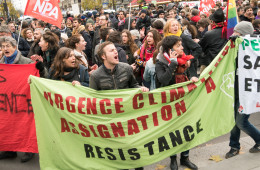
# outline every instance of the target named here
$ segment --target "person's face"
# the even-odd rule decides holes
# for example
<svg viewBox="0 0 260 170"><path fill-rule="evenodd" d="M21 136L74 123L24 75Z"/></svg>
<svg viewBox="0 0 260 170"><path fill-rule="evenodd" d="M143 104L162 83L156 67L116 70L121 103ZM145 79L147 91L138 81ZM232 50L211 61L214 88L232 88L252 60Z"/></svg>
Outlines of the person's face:
<svg viewBox="0 0 260 170"><path fill-rule="evenodd" d="M203 32L205 29L206 28L200 27L197 29L201 32Z"/></svg>
<svg viewBox="0 0 260 170"><path fill-rule="evenodd" d="M35 30L37 31L34 31L34 40L37 41L41 39L41 34L39 30Z"/></svg>
<svg viewBox="0 0 260 170"><path fill-rule="evenodd" d="M160 13L159 18L164 18L165 16L165 14L164 13Z"/></svg>
<svg viewBox="0 0 260 170"><path fill-rule="evenodd" d="M136 28L136 21L134 20L131 25L132 28Z"/></svg>
<svg viewBox="0 0 260 170"><path fill-rule="evenodd" d="M61 24L61 29L64 29L66 25L65 20L64 19Z"/></svg>
<svg viewBox="0 0 260 170"><path fill-rule="evenodd" d="M125 33L122 33L122 38L123 44L127 44L128 40L128 38L127 33L123 32Z"/></svg>
<svg viewBox="0 0 260 170"><path fill-rule="evenodd" d="M248 16L252 16L253 15L253 11L252 8L251 8L247 9L247 10L245 14Z"/></svg>
<svg viewBox="0 0 260 170"><path fill-rule="evenodd" d="M147 35L147 44L149 45L153 45L154 44L154 40L152 32L149 32Z"/></svg>
<svg viewBox="0 0 260 170"><path fill-rule="evenodd" d="M76 19L74 22L73 20L73 28L77 29L80 25Z"/></svg>
<svg viewBox="0 0 260 170"><path fill-rule="evenodd" d="M96 17L96 23L99 23L100 17Z"/></svg>
<svg viewBox="0 0 260 170"><path fill-rule="evenodd" d="M169 15L172 19L174 16L174 10L170 10L169 13Z"/></svg>
<svg viewBox="0 0 260 170"><path fill-rule="evenodd" d="M181 17L185 18L185 13L183 12L179 13L181 14Z"/></svg>
<svg viewBox="0 0 260 170"><path fill-rule="evenodd" d="M88 29L89 31L93 31L94 29L92 24L90 25L89 25Z"/></svg>
<svg viewBox="0 0 260 170"><path fill-rule="evenodd" d="M11 31L11 32L15 32L15 28L14 24L8 24L8 26Z"/></svg>
<svg viewBox="0 0 260 170"><path fill-rule="evenodd" d="M244 10L242 9L241 8L238 12L238 14L239 16L244 14Z"/></svg>
<svg viewBox="0 0 260 170"><path fill-rule="evenodd" d="M104 61L104 64L109 64L107 65L113 66L117 65L119 63L118 54L116 47L115 48L114 44L110 44L106 46L105 45L104 52L105 53L102 57Z"/></svg>
<svg viewBox="0 0 260 170"><path fill-rule="evenodd" d="M0 46L0 59L1 59L3 55L2 48Z"/></svg>
<svg viewBox="0 0 260 170"><path fill-rule="evenodd" d="M125 18L124 15L124 13L123 12L119 12L119 19L122 20Z"/></svg>
<svg viewBox="0 0 260 170"><path fill-rule="evenodd" d="M11 33L0 32L0 37L5 36L11 36Z"/></svg>
<svg viewBox="0 0 260 170"><path fill-rule="evenodd" d="M175 34L178 32L179 28L179 26L178 21L173 21L170 25L169 32Z"/></svg>
<svg viewBox="0 0 260 170"><path fill-rule="evenodd" d="M67 24L72 24L72 21L69 19L67 19Z"/></svg>
<svg viewBox="0 0 260 170"><path fill-rule="evenodd" d="M76 48L78 51L82 51L85 50L85 47L87 43L82 36L80 36L80 39L79 43L76 43Z"/></svg>
<svg viewBox="0 0 260 170"><path fill-rule="evenodd" d="M53 25L49 28L52 30L55 30L56 28L57 27Z"/></svg>
<svg viewBox="0 0 260 170"><path fill-rule="evenodd" d="M144 19L146 15L145 13L141 13L140 16L140 18Z"/></svg>
<svg viewBox="0 0 260 170"><path fill-rule="evenodd" d="M260 16L260 9L258 9L257 14L257 16Z"/></svg>
<svg viewBox="0 0 260 170"><path fill-rule="evenodd" d="M100 26L104 26L109 22L107 21L105 16L101 16L99 19L99 24Z"/></svg>
<svg viewBox="0 0 260 170"><path fill-rule="evenodd" d="M39 47L40 46L42 51L47 51L48 49L48 42L46 42L43 38L42 36L39 43Z"/></svg>
<svg viewBox="0 0 260 170"><path fill-rule="evenodd" d="M182 42L181 41L177 42L173 47L173 50L177 52L178 55L183 55L183 49Z"/></svg>
<svg viewBox="0 0 260 170"><path fill-rule="evenodd" d="M65 67L70 68L75 68L76 66L76 60L75 55L73 51L71 51L69 57L68 58L64 58L63 60Z"/></svg>
<svg viewBox="0 0 260 170"><path fill-rule="evenodd" d="M204 15L200 15L200 18L205 18L205 16Z"/></svg>
<svg viewBox="0 0 260 170"><path fill-rule="evenodd" d="M2 48L2 52L4 56L9 57L16 51L16 45L15 47L10 44L9 42L3 42L1 48Z"/></svg>
<svg viewBox="0 0 260 170"><path fill-rule="evenodd" d="M33 37L33 34L31 30L27 30L26 33L26 37L30 39L34 38Z"/></svg>

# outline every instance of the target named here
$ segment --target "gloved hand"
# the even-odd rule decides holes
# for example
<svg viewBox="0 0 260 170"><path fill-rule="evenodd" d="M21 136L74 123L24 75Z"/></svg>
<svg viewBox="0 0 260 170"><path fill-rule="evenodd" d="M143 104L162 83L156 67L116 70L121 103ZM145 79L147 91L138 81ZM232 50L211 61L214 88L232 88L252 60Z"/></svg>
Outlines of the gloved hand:
<svg viewBox="0 0 260 170"><path fill-rule="evenodd" d="M36 67L39 71L40 72L44 71L44 65L42 61L37 61L36 66Z"/></svg>
<svg viewBox="0 0 260 170"><path fill-rule="evenodd" d="M235 40L240 36L236 35L232 35L234 36L230 36L229 39L230 40L234 42L235 42Z"/></svg>

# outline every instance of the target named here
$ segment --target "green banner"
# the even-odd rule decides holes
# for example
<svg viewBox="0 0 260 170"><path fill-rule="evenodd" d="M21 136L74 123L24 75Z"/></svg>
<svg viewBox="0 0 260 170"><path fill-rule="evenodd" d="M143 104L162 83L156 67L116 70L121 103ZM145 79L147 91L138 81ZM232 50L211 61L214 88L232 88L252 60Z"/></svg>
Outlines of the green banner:
<svg viewBox="0 0 260 170"><path fill-rule="evenodd" d="M140 89L130 89L118 90L98 91L80 86L73 86L68 82L48 80L31 76L31 96L35 117L38 146L40 157L40 165L42 169L127 169L144 166L154 163L175 154L192 148L219 136L228 133L234 125L234 82L235 60L237 53L238 47L229 41L225 47L209 66L205 69L197 83L187 82L157 89L147 93L142 93Z"/></svg>

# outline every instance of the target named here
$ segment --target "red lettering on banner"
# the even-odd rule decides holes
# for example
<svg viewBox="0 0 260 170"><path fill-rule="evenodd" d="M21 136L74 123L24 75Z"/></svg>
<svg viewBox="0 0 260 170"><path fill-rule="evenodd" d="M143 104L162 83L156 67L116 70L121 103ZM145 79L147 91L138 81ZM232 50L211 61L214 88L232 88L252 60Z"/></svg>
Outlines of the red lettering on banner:
<svg viewBox="0 0 260 170"><path fill-rule="evenodd" d="M128 135L133 135L135 133L136 134L140 132L137 122L133 119L129 119L131 120L128 120Z"/></svg>
<svg viewBox="0 0 260 170"><path fill-rule="evenodd" d="M202 78L201 81L202 83L205 82L205 78Z"/></svg>
<svg viewBox="0 0 260 170"><path fill-rule="evenodd" d="M260 107L260 103L258 102L257 101L256 107Z"/></svg>
<svg viewBox="0 0 260 170"><path fill-rule="evenodd" d="M72 132L75 134L79 134L79 133L76 129L74 123L70 122L69 123L72 128Z"/></svg>
<svg viewBox="0 0 260 170"><path fill-rule="evenodd" d="M190 92L197 88L197 86L193 83L191 83L187 85L188 91Z"/></svg>
<svg viewBox="0 0 260 170"><path fill-rule="evenodd" d="M213 72L212 69L209 73L210 76Z"/></svg>
<svg viewBox="0 0 260 170"><path fill-rule="evenodd" d="M58 94L54 94L55 98L55 102L58 109L59 108L62 110L64 110L63 100L62 95Z"/></svg>
<svg viewBox="0 0 260 170"><path fill-rule="evenodd" d="M177 87L178 93L177 93L176 89L174 89L170 90L170 100L171 102L180 99L178 98L182 98L184 96L185 92L183 87L179 87L178 89Z"/></svg>
<svg viewBox="0 0 260 170"><path fill-rule="evenodd" d="M158 104L158 103L154 101L154 98L153 93L149 93L151 94L148 94L149 102L150 105Z"/></svg>
<svg viewBox="0 0 260 170"><path fill-rule="evenodd" d="M99 133L101 137L106 138L111 138L110 134L109 133L108 128L104 125L98 125L97 128Z"/></svg>
<svg viewBox="0 0 260 170"><path fill-rule="evenodd" d="M154 126L158 126L159 124L157 114L157 112L154 112L152 113Z"/></svg>
<svg viewBox="0 0 260 170"><path fill-rule="evenodd" d="M231 48L234 48L235 46L234 42L231 40Z"/></svg>
<svg viewBox="0 0 260 170"><path fill-rule="evenodd" d="M73 113L77 112L76 111L75 106L76 98L73 96L70 96L66 97L66 104L68 112ZM70 102L73 103L75 104L70 104Z"/></svg>
<svg viewBox="0 0 260 170"><path fill-rule="evenodd" d="M89 125L90 130L91 130L95 137L99 137L98 136L95 131L93 125Z"/></svg>
<svg viewBox="0 0 260 170"><path fill-rule="evenodd" d="M140 94L136 94L133 98L133 108L135 109L139 109L143 108L144 104L144 102L140 102L138 106L138 99L141 100L143 100L143 94L139 93Z"/></svg>
<svg viewBox="0 0 260 170"><path fill-rule="evenodd" d="M186 112L186 108L184 100L180 101L180 102L175 104L175 108L177 113L177 116L181 116L181 112L184 113Z"/></svg>
<svg viewBox="0 0 260 170"><path fill-rule="evenodd" d="M147 115L143 115L145 116L141 116L136 119L139 121L141 121L143 128L143 130L145 130L149 127L147 127L147 123L146 119L150 116Z"/></svg>
<svg viewBox="0 0 260 170"><path fill-rule="evenodd" d="M162 103L166 103L167 102L166 99L166 92L164 91L165 92L161 92Z"/></svg>
<svg viewBox="0 0 260 170"><path fill-rule="evenodd" d="M117 122L117 126L115 123L112 123L110 124L113 132L114 136L117 137L120 135L120 137L124 137L125 135L124 130L122 126L122 123L121 122Z"/></svg>
<svg viewBox="0 0 260 170"><path fill-rule="evenodd" d="M115 105L116 113L122 113L125 111L120 109L124 107L122 106L124 105L120 104L123 100L123 98L116 98L114 99Z"/></svg>
<svg viewBox="0 0 260 170"><path fill-rule="evenodd" d="M222 59L223 58L219 57L218 61L219 63Z"/></svg>
<svg viewBox="0 0 260 170"><path fill-rule="evenodd" d="M162 120L167 121L171 120L172 118L172 109L170 105L166 105L161 108L161 112Z"/></svg>
<svg viewBox="0 0 260 170"><path fill-rule="evenodd" d="M111 109L107 109L106 111L105 104L106 102L106 106L111 106L111 103L109 99L103 99L101 100L100 101L100 110L102 114L111 114L112 112L112 110Z"/></svg>
<svg viewBox="0 0 260 170"><path fill-rule="evenodd" d="M78 126L81 131L82 131L81 134L83 137L90 137L90 132L88 131L86 126L80 123Z"/></svg>
<svg viewBox="0 0 260 170"><path fill-rule="evenodd" d="M206 89L208 94L215 90L216 86L212 78L210 77L206 80L205 85Z"/></svg>
<svg viewBox="0 0 260 170"><path fill-rule="evenodd" d="M91 103L91 98L87 98L87 114L91 114L91 110L93 114L97 114L96 103L96 98L93 98L93 100Z"/></svg>
<svg viewBox="0 0 260 170"><path fill-rule="evenodd" d="M80 114L84 114L86 113L81 110L83 109L85 105L82 103L86 101L86 98L82 97L79 97L78 106L78 111Z"/></svg>
<svg viewBox="0 0 260 170"><path fill-rule="evenodd" d="M53 101L51 97L51 92L44 92L44 96L47 101L49 101L52 106L53 106Z"/></svg>
<svg viewBox="0 0 260 170"><path fill-rule="evenodd" d="M70 129L68 124L66 120L67 119L61 118L61 132L70 132Z"/></svg>

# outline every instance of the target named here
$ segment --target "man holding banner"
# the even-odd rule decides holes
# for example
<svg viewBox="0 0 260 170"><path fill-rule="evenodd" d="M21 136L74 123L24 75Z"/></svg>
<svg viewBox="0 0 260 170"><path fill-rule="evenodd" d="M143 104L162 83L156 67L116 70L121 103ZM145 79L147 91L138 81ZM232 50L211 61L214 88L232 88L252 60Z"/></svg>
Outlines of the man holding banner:
<svg viewBox="0 0 260 170"><path fill-rule="evenodd" d="M256 144L248 152L253 153L260 152L260 131L253 125L248 121L249 117L248 113L243 113L243 108L241 104L241 100L239 92L241 90L243 90L238 88L238 77L236 73L235 82L235 104L234 108L235 114L235 118L236 124L232 130L231 133L229 146L231 147L230 151L226 154L225 158L227 159L237 155L239 154L240 146L239 140L240 138L240 133L242 129L245 133L246 133L254 140ZM254 29L251 23L246 21L242 21L235 26L233 36L244 36L249 34L253 34ZM241 78L243 72L239 72ZM239 87L241 88L241 84L239 82ZM242 48L241 45L240 48Z"/></svg>

